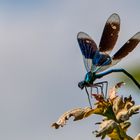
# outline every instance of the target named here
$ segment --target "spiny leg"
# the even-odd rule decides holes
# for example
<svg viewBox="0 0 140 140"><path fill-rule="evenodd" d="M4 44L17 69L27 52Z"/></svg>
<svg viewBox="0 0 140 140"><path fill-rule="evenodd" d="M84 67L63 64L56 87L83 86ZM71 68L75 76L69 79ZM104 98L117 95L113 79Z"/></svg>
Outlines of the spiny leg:
<svg viewBox="0 0 140 140"><path fill-rule="evenodd" d="M104 82L100 82L93 84L89 86L90 88L90 94L92 98L92 88L96 88L97 92L98 95L99 93L99 89L98 88L102 89L101 90L101 92L104 98L106 98L107 95L108 83L107 81L102 81ZM89 93L86 86L85 85L85 90L87 94L90 107L91 109L92 107L92 106L90 98ZM104 96L103 88L105 83L106 85L106 91Z"/></svg>
<svg viewBox="0 0 140 140"><path fill-rule="evenodd" d="M107 98L108 85L108 81L104 81L105 84L106 82L106 89L105 94L105 98Z"/></svg>
<svg viewBox="0 0 140 140"><path fill-rule="evenodd" d="M107 95L108 85L108 82L106 81L102 81L104 82L100 82L93 84L96 85L101 88L101 92L106 99ZM104 88L104 84L106 84L106 88L105 95L103 91Z"/></svg>
<svg viewBox="0 0 140 140"><path fill-rule="evenodd" d="M90 87L90 95L92 99L92 87Z"/></svg>
<svg viewBox="0 0 140 140"><path fill-rule="evenodd" d="M106 84L104 97L106 100L108 88L108 81L104 81L102 82L101 82L103 87L104 87L105 83ZM103 89L104 89L105 88L103 88Z"/></svg>
<svg viewBox="0 0 140 140"><path fill-rule="evenodd" d="M101 93L104 97L103 89L103 85L101 84L100 84L95 85L99 88L100 88L101 92Z"/></svg>
<svg viewBox="0 0 140 140"><path fill-rule="evenodd" d="M104 81L97 84L101 84L103 89L104 89L104 85L106 84L106 87L104 97L106 98L107 97L108 85L108 81Z"/></svg>
<svg viewBox="0 0 140 140"><path fill-rule="evenodd" d="M87 94L90 107L91 108L92 108L92 104L91 103L89 94L86 86L85 85L85 90Z"/></svg>
<svg viewBox="0 0 140 140"><path fill-rule="evenodd" d="M100 87L102 96L104 97L103 84L102 83L97 85L99 86L97 87Z"/></svg>
<svg viewBox="0 0 140 140"><path fill-rule="evenodd" d="M90 92L91 96L92 99L92 88L96 88L97 92L98 95L99 93L98 87L102 88L101 85L95 85L93 84L89 86L91 88ZM89 94L87 87L85 85L85 90L87 94L90 107L91 109L92 107L92 106Z"/></svg>
<svg viewBox="0 0 140 140"><path fill-rule="evenodd" d="M90 86L91 90L90 93L92 99L93 96L92 91L93 87L94 89L95 87L97 92L95 93L99 94L99 88L98 90L99 86L93 84L93 85ZM101 88L101 87L100 86L100 88Z"/></svg>
<svg viewBox="0 0 140 140"><path fill-rule="evenodd" d="M89 86L91 89L96 88L97 92L98 95L99 93L99 89L97 88L100 88L101 90L102 86L95 83L96 84L92 84ZM92 89L91 91L91 96L92 94Z"/></svg>
<svg viewBox="0 0 140 140"><path fill-rule="evenodd" d="M93 87L96 88L97 94L99 94L99 91L98 86Z"/></svg>

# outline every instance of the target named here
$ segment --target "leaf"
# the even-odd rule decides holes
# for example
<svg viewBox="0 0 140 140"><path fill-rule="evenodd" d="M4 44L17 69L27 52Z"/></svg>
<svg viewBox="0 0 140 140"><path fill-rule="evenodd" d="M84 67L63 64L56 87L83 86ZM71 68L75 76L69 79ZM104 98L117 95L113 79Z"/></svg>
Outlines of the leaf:
<svg viewBox="0 0 140 140"><path fill-rule="evenodd" d="M138 134L135 138L134 140L140 140L140 134Z"/></svg>
<svg viewBox="0 0 140 140"><path fill-rule="evenodd" d="M57 129L61 126L62 128L66 123L69 118L73 116L74 118L73 122L74 121L81 120L82 119L88 117L84 115L92 109L90 107L86 107L84 108L79 108L73 109L64 113L65 114L61 115L57 122L54 123L50 126L56 129Z"/></svg>
<svg viewBox="0 0 140 140"><path fill-rule="evenodd" d="M136 106L131 107L128 111L129 116L131 116L140 112L138 112L140 109L140 105L138 105Z"/></svg>
<svg viewBox="0 0 140 140"><path fill-rule="evenodd" d="M131 123L126 121L127 122L124 122L120 123L121 128L126 132L127 130L131 125Z"/></svg>
<svg viewBox="0 0 140 140"><path fill-rule="evenodd" d="M124 109L122 109L116 114L116 118L119 122L123 122L128 120L129 118L128 110Z"/></svg>
<svg viewBox="0 0 140 140"><path fill-rule="evenodd" d="M135 102L133 101L131 96L123 98L122 97L118 97L113 100L113 110L115 114L116 118L118 121L119 122L126 121L133 115L137 113L139 112L137 112L140 108L139 106L134 106Z"/></svg>
<svg viewBox="0 0 140 140"><path fill-rule="evenodd" d="M108 96L109 100L112 100L116 98L117 97L116 93L117 95L117 90L126 83L122 82L118 82L120 83L117 83L114 87L109 90L109 98Z"/></svg>
<svg viewBox="0 0 140 140"><path fill-rule="evenodd" d="M108 134L112 133L113 129L117 126L116 122L113 120L106 120L102 122L99 126L99 131L97 131L93 132L96 133L96 137L98 137L102 136L103 139L107 134Z"/></svg>
<svg viewBox="0 0 140 140"><path fill-rule="evenodd" d="M113 111L116 115L119 111L119 110L123 108L123 101L122 97L120 97L119 96L113 101L112 105Z"/></svg>
<svg viewBox="0 0 140 140"><path fill-rule="evenodd" d="M113 120L105 120L101 122L99 127L99 131L95 131L92 133L95 133L96 137L101 137L103 140L107 134L111 139L112 140L132 140L132 138L128 136L124 130L124 129L127 130L127 129L130 125L130 123L128 122L123 123L119 125L118 123Z"/></svg>

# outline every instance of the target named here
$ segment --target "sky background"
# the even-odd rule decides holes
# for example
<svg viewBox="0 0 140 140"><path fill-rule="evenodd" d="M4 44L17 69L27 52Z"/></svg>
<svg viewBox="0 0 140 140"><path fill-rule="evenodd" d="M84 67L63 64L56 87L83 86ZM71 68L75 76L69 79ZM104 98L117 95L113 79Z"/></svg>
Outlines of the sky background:
<svg viewBox="0 0 140 140"><path fill-rule="evenodd" d="M107 18L113 13L119 13L121 20L121 29L118 40L113 52L117 50L132 36L137 32L140 31L140 0L119 0L115 1L111 0L58 0L0 0L0 140L56 140L77 139L83 140L88 139L95 139L94 134L90 133L98 127L93 124L102 119L100 117L92 116L84 120L76 122L69 121L67 125L63 128L56 130L50 127L52 123L56 121L61 114L70 109L78 107L84 107L88 106L87 96L86 96L85 92L80 90L77 85L79 81L83 80L86 72L83 63L82 57L76 38L78 32L83 31L89 34L95 41L98 45ZM140 44L130 55L114 67L129 69L131 67L140 67ZM134 137L140 130L138 127L140 125L139 114L130 119L135 123L129 128L129 134ZM135 89L129 89L129 84L134 84L130 82L128 85L120 90L121 93L132 94L136 100L137 105L139 103L140 95L136 94L140 91L135 86ZM120 81L118 78L118 74L112 74L111 76L107 76L101 80L108 80L111 86Z"/></svg>

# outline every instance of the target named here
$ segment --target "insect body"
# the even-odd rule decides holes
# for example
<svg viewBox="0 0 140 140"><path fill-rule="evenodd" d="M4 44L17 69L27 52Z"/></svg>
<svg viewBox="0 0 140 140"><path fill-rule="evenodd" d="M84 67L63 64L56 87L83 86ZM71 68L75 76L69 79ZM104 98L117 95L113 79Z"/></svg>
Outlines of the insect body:
<svg viewBox="0 0 140 140"><path fill-rule="evenodd" d="M87 34L83 32L79 32L77 36L77 38L83 57L85 67L87 71L84 81L80 82L79 82L78 86L82 89L85 88L87 91L86 87L93 87L98 88L96 87L101 87L101 90L103 90L103 85L105 82L108 86L107 82L108 83L107 81L99 82L101 83L96 83L94 82L95 80L103 77L104 76L114 72L122 72L128 76L136 85L140 90L140 85L130 73L123 69L113 69L106 71L105 70L116 64L123 58L129 54L137 45L140 41L140 32L138 32L127 41L112 57L109 55L110 53L113 49L117 40L119 31L120 29L120 20L119 16L115 13L108 18L108 19L105 25L100 42L98 48L97 46L93 39Z"/></svg>

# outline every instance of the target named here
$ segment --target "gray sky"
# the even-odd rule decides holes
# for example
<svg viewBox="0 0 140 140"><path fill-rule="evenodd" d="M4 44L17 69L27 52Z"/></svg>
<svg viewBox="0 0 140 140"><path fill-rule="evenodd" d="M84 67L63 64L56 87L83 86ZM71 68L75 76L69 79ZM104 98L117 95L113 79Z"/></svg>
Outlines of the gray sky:
<svg viewBox="0 0 140 140"><path fill-rule="evenodd" d="M89 106L88 105L86 94L77 87L77 83L83 79L86 72L84 67L81 53L77 43L76 36L79 31L83 31L91 35L97 44L99 43L104 25L108 17L114 12L119 14L121 19L121 29L117 43L115 47L114 52L120 47L133 35L140 30L140 1L136 0L119 0L115 1L109 0L104 1L100 0L56 0L28 0L23 1L19 0L6 0L4 1L0 1L0 67L1 65L0 74L0 113L0 139L5 140L65 140L70 138L83 140L88 139L95 139L91 132L96 129L94 123L98 120L99 122L101 118L94 116L78 122L74 122L70 121L65 127L57 130L50 128L51 123L57 120L62 113L72 108ZM130 65L135 63L139 65L140 55L140 44L133 52L115 67L123 67L127 69ZM137 126L133 125L129 130L129 133L133 136L138 133ZM104 77L115 84L118 75ZM135 123L139 123L137 119L132 119ZM138 114L136 118L140 118Z"/></svg>

